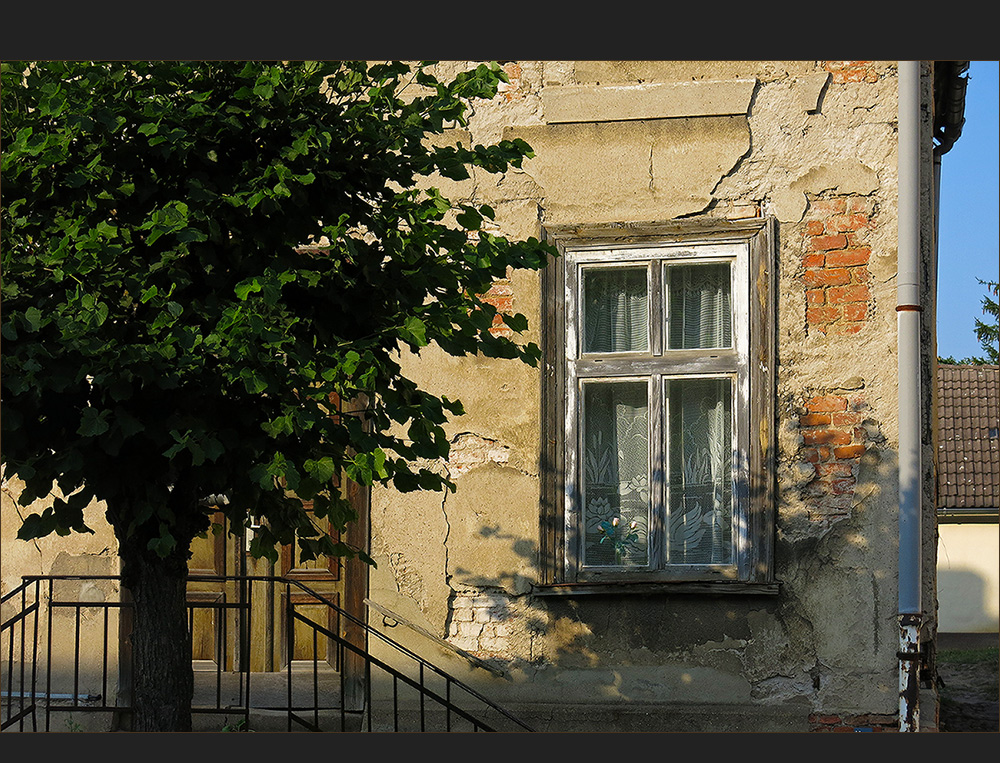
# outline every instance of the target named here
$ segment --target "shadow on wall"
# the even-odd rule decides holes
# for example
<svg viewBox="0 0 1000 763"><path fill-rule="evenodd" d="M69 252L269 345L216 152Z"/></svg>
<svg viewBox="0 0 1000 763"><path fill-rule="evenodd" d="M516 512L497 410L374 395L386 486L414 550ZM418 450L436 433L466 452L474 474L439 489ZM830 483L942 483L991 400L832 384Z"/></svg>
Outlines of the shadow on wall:
<svg viewBox="0 0 1000 763"><path fill-rule="evenodd" d="M997 603L988 596L989 586L987 580L978 572L967 570L939 569L938 576L939 631L947 633L994 633L1000 630L1000 624L996 613Z"/></svg>
<svg viewBox="0 0 1000 763"><path fill-rule="evenodd" d="M864 454L850 462L851 474L842 478L851 490L838 491L836 511L814 511L819 496L803 499L801 482L790 477L803 453L785 445L780 454L775 565L782 592L779 596L740 595L710 596L669 593L567 597L533 597L529 577L538 573L540 544L498 518L484 521L485 508L476 511L479 521L468 523L460 562L451 571L446 631L449 642L508 671L531 671L549 666L590 671L600 693L617 699L654 700L665 690L676 700L726 701L747 692L775 698L812 696L820 704L857 691L885 672L889 695L891 679L886 670L896 649L895 619L872 607L872 602L894 599L893 571L883 566L898 534L895 506L896 454L880 436L866 435ZM868 689L879 696L862 700L877 707L881 689ZM457 542L454 522L449 546Z"/></svg>

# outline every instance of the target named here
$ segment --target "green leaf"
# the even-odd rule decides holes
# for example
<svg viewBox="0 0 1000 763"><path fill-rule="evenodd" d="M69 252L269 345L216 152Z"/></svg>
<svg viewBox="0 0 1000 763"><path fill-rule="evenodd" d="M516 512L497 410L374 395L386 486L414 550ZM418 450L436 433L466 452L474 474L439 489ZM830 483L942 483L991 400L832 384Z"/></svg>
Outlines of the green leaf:
<svg viewBox="0 0 1000 763"><path fill-rule="evenodd" d="M250 281L239 284L235 287L235 292L237 296L241 301L245 301L250 293L260 292L263 288L257 278L255 278Z"/></svg>
<svg viewBox="0 0 1000 763"><path fill-rule="evenodd" d="M110 411L106 410L99 411L92 407L88 407L83 410L80 426L77 430L77 434L84 436L97 436L107 432L110 426L107 421Z"/></svg>
<svg viewBox="0 0 1000 763"><path fill-rule="evenodd" d="M177 540L171 533L169 528L165 523L161 523L159 527L160 532L159 536L148 541L147 548L155 553L162 558L166 558L177 547Z"/></svg>
<svg viewBox="0 0 1000 763"><path fill-rule="evenodd" d="M400 336L403 340L419 346L424 346L428 343L426 337L426 325L423 320L415 316L408 316L404 321L403 325L399 332Z"/></svg>
<svg viewBox="0 0 1000 763"><path fill-rule="evenodd" d="M331 458L328 457L317 460L310 459L305 462L305 468L310 475L320 483L327 483L332 480L336 472L336 466Z"/></svg>
<svg viewBox="0 0 1000 763"><path fill-rule="evenodd" d="M41 326L42 316L41 311L36 307L32 306L27 309L24 314L24 322L29 332L37 332Z"/></svg>

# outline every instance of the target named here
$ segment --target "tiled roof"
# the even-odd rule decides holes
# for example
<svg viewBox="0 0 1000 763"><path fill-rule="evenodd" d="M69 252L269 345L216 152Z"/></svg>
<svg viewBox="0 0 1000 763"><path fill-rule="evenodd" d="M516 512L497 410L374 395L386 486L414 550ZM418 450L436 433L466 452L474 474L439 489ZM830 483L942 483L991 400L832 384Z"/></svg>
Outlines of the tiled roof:
<svg viewBox="0 0 1000 763"><path fill-rule="evenodd" d="M1000 366L938 365L938 508L995 508L1000 506L1000 401Z"/></svg>

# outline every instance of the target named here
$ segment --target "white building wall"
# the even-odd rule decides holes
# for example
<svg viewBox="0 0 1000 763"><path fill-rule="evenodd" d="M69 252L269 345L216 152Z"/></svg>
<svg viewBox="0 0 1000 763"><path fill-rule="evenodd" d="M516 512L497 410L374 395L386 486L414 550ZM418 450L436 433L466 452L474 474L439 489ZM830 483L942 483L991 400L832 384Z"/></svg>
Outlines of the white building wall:
<svg viewBox="0 0 1000 763"><path fill-rule="evenodd" d="M987 633L1000 631L1000 524L940 524L939 529L937 574L938 586L939 620L938 631L946 633Z"/></svg>

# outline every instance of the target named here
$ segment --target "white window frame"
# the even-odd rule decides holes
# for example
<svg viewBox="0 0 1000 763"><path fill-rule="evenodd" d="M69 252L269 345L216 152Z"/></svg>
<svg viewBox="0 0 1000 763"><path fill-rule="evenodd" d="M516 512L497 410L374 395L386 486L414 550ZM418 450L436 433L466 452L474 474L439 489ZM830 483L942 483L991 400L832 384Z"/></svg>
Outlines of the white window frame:
<svg viewBox="0 0 1000 763"><path fill-rule="evenodd" d="M599 591L607 585L694 586L693 591L716 585L753 592L775 592L773 573L773 436L773 221L755 221L652 225L650 231L627 232L595 226L545 230L550 241L556 244L562 257L549 265L554 270L547 279L544 331L551 334L545 344L546 370L543 398L548 432L543 446L543 469L550 466L548 482L543 484L542 593ZM582 487L582 385L598 381L643 380L648 388L651 517L649 526L648 567L584 564L583 514L579 498ZM683 378L728 378L732 380L732 564L669 564L666 558L666 457L668 420L665 393L667 380ZM647 265L649 332L647 352L582 353L582 273L591 266L632 267ZM672 264L703 264L723 261L731 263L732 348L668 350L665 313L668 309L666 268Z"/></svg>

